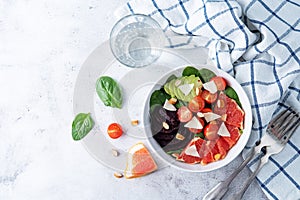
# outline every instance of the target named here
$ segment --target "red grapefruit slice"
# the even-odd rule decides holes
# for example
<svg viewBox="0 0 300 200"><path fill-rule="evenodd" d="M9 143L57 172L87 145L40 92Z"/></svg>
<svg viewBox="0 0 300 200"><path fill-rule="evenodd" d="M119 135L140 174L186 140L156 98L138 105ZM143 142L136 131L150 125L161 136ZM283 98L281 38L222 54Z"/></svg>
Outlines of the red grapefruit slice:
<svg viewBox="0 0 300 200"><path fill-rule="evenodd" d="M195 143L198 153L200 157L201 158L202 158L207 154L207 150L208 150L206 146L206 142L207 144L206 140L201 139L203 138L198 138L198 139Z"/></svg>
<svg viewBox="0 0 300 200"><path fill-rule="evenodd" d="M221 137L219 138L218 139L216 144L217 146L219 155L219 159L223 159L226 156L229 149L229 144L224 140L225 139ZM216 156L215 157L216 159Z"/></svg>
<svg viewBox="0 0 300 200"><path fill-rule="evenodd" d="M215 158L218 153L217 144L216 146L216 141L212 141L214 140L210 141L207 141L206 143L206 147L203 158L202 157L201 164L203 165L207 165L207 164L215 161L216 160Z"/></svg>
<svg viewBox="0 0 300 200"><path fill-rule="evenodd" d="M191 141L185 148L181 153L177 159L177 160L182 161L189 164L193 164L200 163L201 159L201 157L198 152L198 150L196 144L198 141L199 140L203 140L203 139L196 137L195 138L191 140Z"/></svg>
<svg viewBox="0 0 300 200"><path fill-rule="evenodd" d="M239 106L236 102L236 101L228 97L222 91L219 95L217 102L216 100L216 104L214 107L214 112L217 114L221 115L226 114L226 123L237 127L241 129L243 129L244 113L244 112Z"/></svg>
<svg viewBox="0 0 300 200"><path fill-rule="evenodd" d="M228 125L230 124L225 124L227 128L230 133L230 137L222 137L228 144L230 149L231 148L233 147L231 146L234 146L238 140L240 136L239 130L236 126Z"/></svg>
<svg viewBox="0 0 300 200"><path fill-rule="evenodd" d="M157 166L150 153L143 143L137 143L129 149L128 155L126 168L124 174L125 178L129 179L132 178L140 177L148 174L156 170Z"/></svg>
<svg viewBox="0 0 300 200"><path fill-rule="evenodd" d="M215 140L203 140L202 138L196 137L193 139L191 141L185 148L177 158L177 160L182 161L189 164L194 164L199 163L203 165L206 165L212 162L214 162L223 159L227 154L230 148L235 145L238 140L240 136L239 129L235 126L230 125L225 123L226 126L230 134L230 137L221 136L219 137Z"/></svg>

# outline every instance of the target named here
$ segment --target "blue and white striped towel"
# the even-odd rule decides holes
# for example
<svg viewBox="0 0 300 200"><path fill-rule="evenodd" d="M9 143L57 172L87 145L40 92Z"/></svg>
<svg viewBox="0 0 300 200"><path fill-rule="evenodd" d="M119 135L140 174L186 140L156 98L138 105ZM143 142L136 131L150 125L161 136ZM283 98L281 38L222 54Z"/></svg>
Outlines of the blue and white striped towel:
<svg viewBox="0 0 300 200"><path fill-rule="evenodd" d="M253 145L255 141L263 135L271 118L281 110L291 106L300 111L300 8L300 1L287 0L281 1L273 0L169 0L132 0L124 7L117 11L117 16L136 13L146 14L157 20L165 31L171 30L179 34L201 37L199 45L209 48L209 54L216 66L231 74L242 86L250 99L254 120L252 132L248 145ZM289 142L283 152L270 158L270 162L262 170L256 178L269 199L288 199L292 200L300 199L300 129L298 129ZM191 43L190 39L185 43L170 45L174 47L183 46Z"/></svg>

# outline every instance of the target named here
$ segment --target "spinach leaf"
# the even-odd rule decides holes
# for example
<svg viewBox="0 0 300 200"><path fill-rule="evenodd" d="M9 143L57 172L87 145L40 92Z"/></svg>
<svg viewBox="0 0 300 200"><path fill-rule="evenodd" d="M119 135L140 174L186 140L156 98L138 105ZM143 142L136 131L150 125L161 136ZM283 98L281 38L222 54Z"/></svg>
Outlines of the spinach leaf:
<svg viewBox="0 0 300 200"><path fill-rule="evenodd" d="M99 78L96 83L96 90L99 97L101 99L105 106L108 106L116 108L121 108L122 106L122 95L120 86L117 83L117 82L110 77L106 76L103 76Z"/></svg>
<svg viewBox="0 0 300 200"><path fill-rule="evenodd" d="M171 96L164 92L164 89L163 88L159 90L155 90L152 94L150 98L150 108L151 108L156 105L163 105L166 99L170 99Z"/></svg>
<svg viewBox="0 0 300 200"><path fill-rule="evenodd" d="M84 114L86 113L79 113L75 118L73 121L72 126L72 136L75 141L80 140L86 136L93 127L94 126L94 122L90 115L90 113Z"/></svg>
<svg viewBox="0 0 300 200"><path fill-rule="evenodd" d="M210 81L211 78L215 76L217 76L212 71L205 68L201 69L199 71L200 76L199 76L202 82L206 83L206 82Z"/></svg>
<svg viewBox="0 0 300 200"><path fill-rule="evenodd" d="M242 108L242 106L239 100L239 98L236 92L232 87L228 86L227 86L224 92L227 96L235 100L240 107Z"/></svg>
<svg viewBox="0 0 300 200"><path fill-rule="evenodd" d="M183 69L182 76L187 76L194 75L198 77L200 77L200 75L199 70L191 66L187 66L184 70Z"/></svg>

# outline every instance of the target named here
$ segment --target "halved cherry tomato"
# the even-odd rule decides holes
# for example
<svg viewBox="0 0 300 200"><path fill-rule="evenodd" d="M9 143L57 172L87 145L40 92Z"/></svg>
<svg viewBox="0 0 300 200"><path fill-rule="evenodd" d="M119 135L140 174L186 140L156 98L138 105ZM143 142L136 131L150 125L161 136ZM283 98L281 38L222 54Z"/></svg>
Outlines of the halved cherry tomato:
<svg viewBox="0 0 300 200"><path fill-rule="evenodd" d="M203 129L189 128L189 131L196 134L201 132ZM204 120L198 117L197 118L204 128L204 126L205 122L203 121Z"/></svg>
<svg viewBox="0 0 300 200"><path fill-rule="evenodd" d="M210 108L203 108L201 112L204 113L212 112L212 109Z"/></svg>
<svg viewBox="0 0 300 200"><path fill-rule="evenodd" d="M214 140L218 138L220 136L217 134L219 127L219 126L217 122L216 121L212 121L204 127L204 135L206 139L210 140Z"/></svg>
<svg viewBox="0 0 300 200"><path fill-rule="evenodd" d="M201 96L206 102L210 104L216 101L218 96L218 95L217 93L213 94L206 90L203 90L201 94Z"/></svg>
<svg viewBox="0 0 300 200"><path fill-rule="evenodd" d="M197 112L201 111L204 107L205 106L205 102L200 96L196 96L189 102L188 107L192 112Z"/></svg>
<svg viewBox="0 0 300 200"><path fill-rule="evenodd" d="M118 138L123 134L122 127L117 123L113 123L109 125L107 131L108 135L113 139L117 139Z"/></svg>
<svg viewBox="0 0 300 200"><path fill-rule="evenodd" d="M185 106L183 106L179 108L177 112L178 118L180 122L186 122L190 121L192 117L192 112Z"/></svg>
<svg viewBox="0 0 300 200"><path fill-rule="evenodd" d="M216 85L218 90L221 91L221 90L225 90L227 83L226 85L226 80L223 78L219 76L214 76L216 77L213 77L210 79L214 81Z"/></svg>

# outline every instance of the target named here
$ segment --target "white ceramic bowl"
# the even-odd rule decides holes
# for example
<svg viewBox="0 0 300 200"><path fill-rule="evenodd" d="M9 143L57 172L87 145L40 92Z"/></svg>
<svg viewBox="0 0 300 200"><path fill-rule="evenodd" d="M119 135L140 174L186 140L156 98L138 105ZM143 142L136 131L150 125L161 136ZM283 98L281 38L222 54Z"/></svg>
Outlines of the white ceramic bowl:
<svg viewBox="0 0 300 200"><path fill-rule="evenodd" d="M187 171L196 172L205 172L214 170L225 166L235 159L243 150L249 138L251 131L252 121L252 117L251 106L248 98L246 94L240 85L232 76L225 72L214 67L204 66L201 67L193 66L199 69L206 68L212 71L217 75L225 78L228 85L234 89L238 95L243 109L245 113L243 134L240 137L238 141L229 151L225 158L221 160L214 162L208 164L204 166L200 164L189 164L175 160L173 157L164 152L164 151L152 136L150 125L145 127L146 134L148 138L149 143L154 152L164 161L168 164L179 169ZM150 92L150 96L153 91L161 88L164 84L169 76L173 74L180 78L183 70L186 66L182 67L170 72L159 77L157 83ZM149 100L146 104L144 116L144 124L150 124L149 109Z"/></svg>

